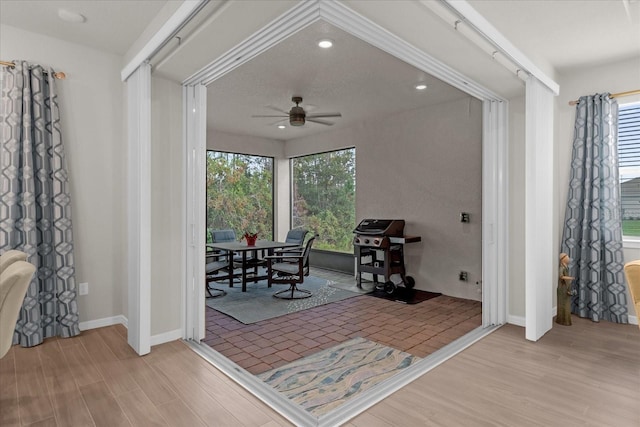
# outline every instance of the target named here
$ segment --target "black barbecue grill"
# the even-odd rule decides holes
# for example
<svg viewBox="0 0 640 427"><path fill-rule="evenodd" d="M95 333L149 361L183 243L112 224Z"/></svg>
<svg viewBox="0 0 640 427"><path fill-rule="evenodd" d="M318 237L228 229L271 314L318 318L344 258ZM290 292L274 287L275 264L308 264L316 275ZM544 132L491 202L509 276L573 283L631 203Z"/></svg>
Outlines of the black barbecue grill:
<svg viewBox="0 0 640 427"><path fill-rule="evenodd" d="M402 284L409 289L413 288L415 282L412 276L406 276L404 261L404 244L421 241L421 237L408 237L404 236L405 221L397 219L366 219L361 221L354 231L354 250L357 262L357 286L361 289L362 273L372 273L376 289L381 289L390 294L394 293L397 285L391 280L391 275L398 274L402 279ZM384 283L379 283L378 276L384 276Z"/></svg>

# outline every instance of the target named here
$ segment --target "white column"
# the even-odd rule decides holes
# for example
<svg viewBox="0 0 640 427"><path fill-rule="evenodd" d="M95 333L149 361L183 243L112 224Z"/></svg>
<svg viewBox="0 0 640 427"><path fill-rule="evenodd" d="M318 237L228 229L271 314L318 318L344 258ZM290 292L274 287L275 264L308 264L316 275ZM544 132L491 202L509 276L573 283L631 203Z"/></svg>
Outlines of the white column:
<svg viewBox="0 0 640 427"><path fill-rule="evenodd" d="M290 160L286 158L274 158L274 216L275 220L274 235L274 239L278 241L284 241L287 233L291 227L291 193Z"/></svg>
<svg viewBox="0 0 640 427"><path fill-rule="evenodd" d="M530 76L526 81L525 184L525 313L526 339L536 341L552 328L552 297L556 284L554 277L554 266L558 259L553 240L554 214L555 200L553 196L554 169L553 118L553 92L534 77Z"/></svg>
<svg viewBox="0 0 640 427"><path fill-rule="evenodd" d="M185 148L184 161L186 174L185 191L186 198L185 225L186 251L185 258L186 274L185 281L186 285L185 300L185 326L184 337L198 341L205 337L205 299L204 290L205 264L205 254L206 166L206 102L207 94L206 87L200 83L193 86L184 86L184 103L186 107L184 120L185 126Z"/></svg>
<svg viewBox="0 0 640 427"><path fill-rule="evenodd" d="M507 138L508 128L507 115L508 105L507 101L484 100L483 105L483 178L482 216L483 230L483 281L482 285L483 299L483 326L498 325L506 322L507 273L509 263L508 244L508 236L506 232L508 217L508 188L506 180L508 165L507 161L508 157Z"/></svg>
<svg viewBox="0 0 640 427"><path fill-rule="evenodd" d="M151 213L150 209L151 169L150 137L151 133L151 100L150 96L151 68L148 63L143 63L127 78L128 120L128 236L128 343L140 356L150 352L150 268L151 263L150 248Z"/></svg>

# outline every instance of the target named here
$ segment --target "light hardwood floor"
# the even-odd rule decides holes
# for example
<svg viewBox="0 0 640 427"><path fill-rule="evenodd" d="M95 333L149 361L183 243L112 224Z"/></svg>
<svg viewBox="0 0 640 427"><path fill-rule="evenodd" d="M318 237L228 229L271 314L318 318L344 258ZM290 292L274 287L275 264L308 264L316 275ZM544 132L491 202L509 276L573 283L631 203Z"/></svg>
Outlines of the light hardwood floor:
<svg viewBox="0 0 640 427"><path fill-rule="evenodd" d="M347 427L406 426L594 426L640 427L640 331L637 326L592 322L574 317L574 325L569 327L556 326L537 343L526 342L523 328L507 325L350 421ZM152 353L141 358L135 356L126 343L126 331L121 325L84 332L81 336L70 339L49 339L43 345L29 349L14 346L0 362L0 426L130 426L289 426L286 420L223 375L178 341L154 347Z"/></svg>

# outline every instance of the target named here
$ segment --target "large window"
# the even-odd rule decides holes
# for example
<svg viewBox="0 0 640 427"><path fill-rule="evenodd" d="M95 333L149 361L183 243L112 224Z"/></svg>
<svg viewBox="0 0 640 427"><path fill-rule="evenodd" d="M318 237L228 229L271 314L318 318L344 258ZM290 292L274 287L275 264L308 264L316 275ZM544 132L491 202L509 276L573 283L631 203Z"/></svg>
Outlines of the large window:
<svg viewBox="0 0 640 427"><path fill-rule="evenodd" d="M207 151L207 174L206 178L207 198L206 222L207 226L207 242L211 241L210 231L218 229L233 229L239 239L245 232L258 233L260 239L273 239L273 158L215 151Z"/></svg>
<svg viewBox="0 0 640 427"><path fill-rule="evenodd" d="M621 105L619 109L618 134L618 150L621 190L622 224L624 236L640 237L640 103Z"/></svg>
<svg viewBox="0 0 640 427"><path fill-rule="evenodd" d="M353 253L352 241L355 224L355 148L348 149L295 158L291 159L292 187L292 220L293 228L302 227L319 234L314 247L320 249Z"/></svg>

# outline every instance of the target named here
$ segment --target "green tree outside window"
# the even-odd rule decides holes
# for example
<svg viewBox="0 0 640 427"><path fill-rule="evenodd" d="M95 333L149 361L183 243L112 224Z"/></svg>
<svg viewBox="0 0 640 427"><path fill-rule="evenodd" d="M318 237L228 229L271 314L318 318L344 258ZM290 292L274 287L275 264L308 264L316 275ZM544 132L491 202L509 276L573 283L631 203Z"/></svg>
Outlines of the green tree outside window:
<svg viewBox="0 0 640 427"><path fill-rule="evenodd" d="M235 231L238 239L246 232L257 233L260 239L273 239L273 158L215 151L207 151L206 202L206 208L207 242L211 242L211 230L222 229L231 229Z"/></svg>
<svg viewBox="0 0 640 427"><path fill-rule="evenodd" d="M295 158L291 160L292 180L292 220L293 228L303 227L320 235L313 247L320 249L343 252L353 253L353 230L355 226L355 192L356 188L355 175L355 148L336 151Z"/></svg>

